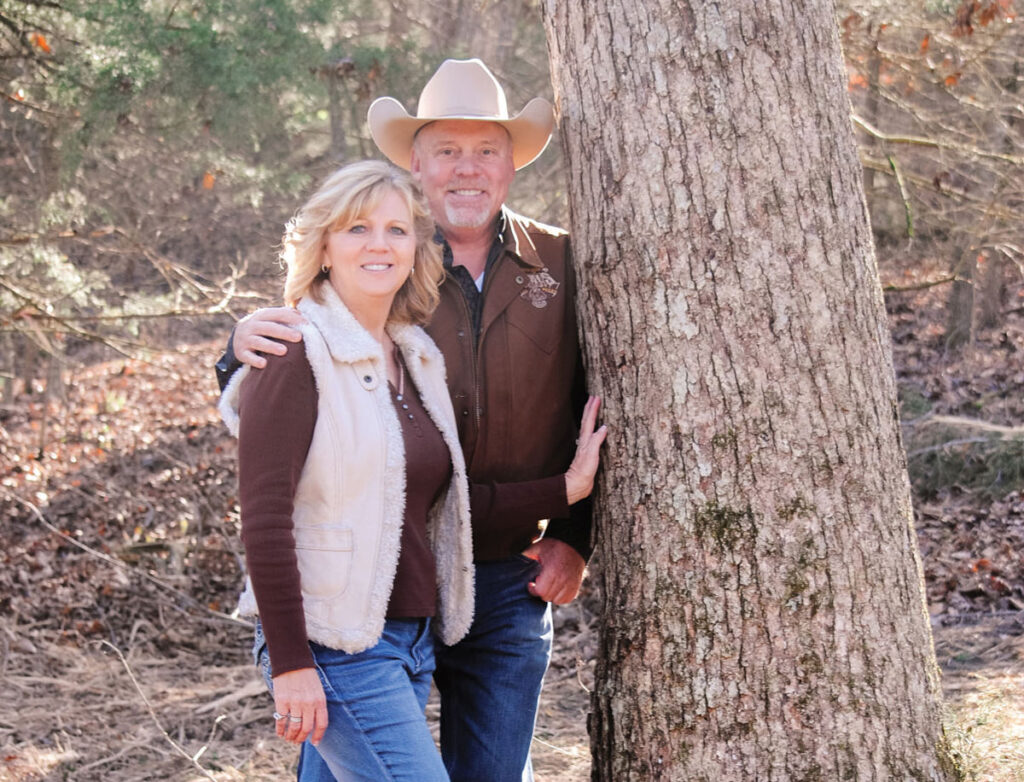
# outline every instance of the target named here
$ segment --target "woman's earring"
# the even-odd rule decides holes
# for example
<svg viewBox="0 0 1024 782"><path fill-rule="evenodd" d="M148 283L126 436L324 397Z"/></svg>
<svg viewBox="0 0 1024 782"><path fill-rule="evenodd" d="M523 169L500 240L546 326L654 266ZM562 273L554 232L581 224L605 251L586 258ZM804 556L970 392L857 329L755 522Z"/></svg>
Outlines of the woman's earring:
<svg viewBox="0 0 1024 782"><path fill-rule="evenodd" d="M322 273L327 274L329 274L330 268L327 264L323 264L322 263L321 268Z"/></svg>
<svg viewBox="0 0 1024 782"><path fill-rule="evenodd" d="M415 266L412 266L410 273L411 276L415 271Z"/></svg>

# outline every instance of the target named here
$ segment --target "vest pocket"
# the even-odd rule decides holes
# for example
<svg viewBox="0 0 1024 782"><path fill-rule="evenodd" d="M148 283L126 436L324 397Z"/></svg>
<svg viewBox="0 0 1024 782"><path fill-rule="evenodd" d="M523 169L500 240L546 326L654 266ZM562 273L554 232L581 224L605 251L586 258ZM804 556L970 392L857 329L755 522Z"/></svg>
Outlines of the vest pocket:
<svg viewBox="0 0 1024 782"><path fill-rule="evenodd" d="M329 599L341 595L348 588L353 558L353 534L351 528L326 525L319 525L314 527L295 527L294 532L296 553L303 594L316 599Z"/></svg>

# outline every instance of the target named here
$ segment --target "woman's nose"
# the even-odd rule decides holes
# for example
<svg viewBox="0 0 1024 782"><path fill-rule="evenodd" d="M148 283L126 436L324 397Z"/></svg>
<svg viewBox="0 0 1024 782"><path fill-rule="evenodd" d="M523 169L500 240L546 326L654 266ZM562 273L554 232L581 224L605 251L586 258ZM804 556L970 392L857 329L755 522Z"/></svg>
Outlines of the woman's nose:
<svg viewBox="0 0 1024 782"><path fill-rule="evenodd" d="M367 249L373 251L378 251L387 250L388 247L384 231L375 229L370 232L367 243Z"/></svg>

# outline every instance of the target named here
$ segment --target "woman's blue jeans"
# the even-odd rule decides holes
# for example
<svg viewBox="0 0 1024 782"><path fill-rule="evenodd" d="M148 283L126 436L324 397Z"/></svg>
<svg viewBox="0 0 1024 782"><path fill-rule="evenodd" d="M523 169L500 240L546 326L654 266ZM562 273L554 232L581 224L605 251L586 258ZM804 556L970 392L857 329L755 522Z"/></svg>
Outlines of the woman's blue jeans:
<svg viewBox="0 0 1024 782"><path fill-rule="evenodd" d="M350 654L311 643L315 663L327 698L328 724L326 733L316 749L307 741L302 747L298 775L301 782L334 778L343 782L377 782L381 780L407 780L411 782L447 782L448 777L429 730L424 713L435 667L434 642L429 619L395 619L386 621L380 642L366 651ZM257 658L269 680L269 656L257 628Z"/></svg>
<svg viewBox="0 0 1024 782"><path fill-rule="evenodd" d="M452 647L437 645L438 667L435 679L441 694L441 739L443 759L451 782L533 782L530 751L541 686L551 655L552 629L550 605L530 595L527 586L537 576L538 563L519 554L504 560L476 563L474 620L468 635ZM302 747L298 782L334 782L334 775L307 741ZM420 779L435 780L425 773ZM376 779L391 779L383 774ZM350 778L338 775L338 781Z"/></svg>

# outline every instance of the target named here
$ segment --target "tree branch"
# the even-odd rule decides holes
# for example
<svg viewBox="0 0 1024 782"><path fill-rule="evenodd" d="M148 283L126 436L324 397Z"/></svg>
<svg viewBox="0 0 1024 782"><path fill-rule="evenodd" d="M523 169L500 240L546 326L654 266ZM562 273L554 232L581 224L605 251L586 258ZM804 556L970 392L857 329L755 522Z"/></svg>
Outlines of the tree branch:
<svg viewBox="0 0 1024 782"><path fill-rule="evenodd" d="M903 292L923 290L952 282L961 281L968 282L965 280L961 280L955 275L951 275L935 280L927 281L903 286L892 284L883 286L883 292Z"/></svg>
<svg viewBox="0 0 1024 782"><path fill-rule="evenodd" d="M1018 166L1024 165L1024 156L1005 154L993 152L976 147L918 136L905 136L885 133L873 126L865 120L855 114L850 114L854 125L875 138L889 143L915 146L954 151L977 157L990 159Z"/></svg>
<svg viewBox="0 0 1024 782"><path fill-rule="evenodd" d="M216 778L204 767L198 761L198 754L195 758L173 739L162 725L154 709L135 676L128 662L118 647L106 640L99 642L104 646L108 647L117 655L146 708L155 725L169 745L178 753L187 760L206 778L216 782Z"/></svg>

